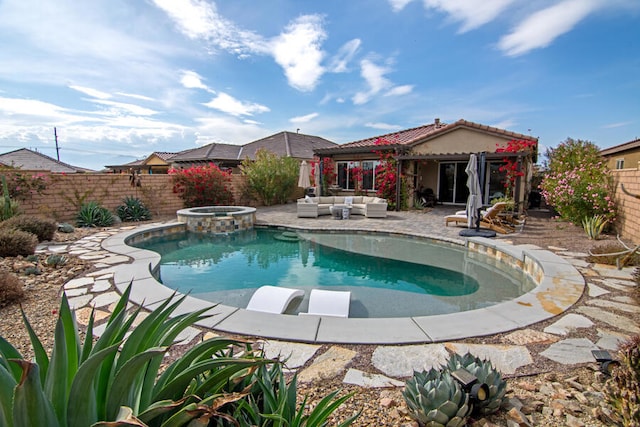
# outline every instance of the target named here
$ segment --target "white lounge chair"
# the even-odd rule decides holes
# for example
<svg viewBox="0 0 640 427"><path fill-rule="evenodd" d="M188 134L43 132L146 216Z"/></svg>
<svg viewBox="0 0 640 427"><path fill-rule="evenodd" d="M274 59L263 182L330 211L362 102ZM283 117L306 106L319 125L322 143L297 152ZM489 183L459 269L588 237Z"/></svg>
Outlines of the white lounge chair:
<svg viewBox="0 0 640 427"><path fill-rule="evenodd" d="M291 301L296 298L305 296L303 290L266 285L257 289L252 296L246 308L248 310L279 314L284 313Z"/></svg>
<svg viewBox="0 0 640 427"><path fill-rule="evenodd" d="M349 316L350 298L350 291L332 291L326 290L314 289L310 292L308 313L300 313L298 314L311 315L326 316L343 317L347 318Z"/></svg>

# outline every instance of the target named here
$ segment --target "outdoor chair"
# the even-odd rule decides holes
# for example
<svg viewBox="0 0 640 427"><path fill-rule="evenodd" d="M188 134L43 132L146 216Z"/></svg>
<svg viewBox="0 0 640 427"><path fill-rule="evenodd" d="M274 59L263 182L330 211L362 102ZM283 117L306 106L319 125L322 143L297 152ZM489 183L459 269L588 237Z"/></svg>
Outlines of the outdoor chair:
<svg viewBox="0 0 640 427"><path fill-rule="evenodd" d="M498 202L492 206L485 212L481 212L480 227L487 228L503 234L511 233L515 231L515 228L502 219L500 218L500 214L505 210L506 204L505 202ZM461 223L468 224L468 219L466 212L460 211L455 214L445 216L445 225L447 226L452 222L457 224Z"/></svg>
<svg viewBox="0 0 640 427"><path fill-rule="evenodd" d="M301 298L305 295L303 290L266 285L257 289L252 296L246 308L248 310L279 314L283 314L294 298Z"/></svg>
<svg viewBox="0 0 640 427"><path fill-rule="evenodd" d="M301 315L310 315L325 316L342 317L346 318L349 316L350 298L351 292L347 291L333 291L316 289L312 289L310 293L308 312L304 313L298 313Z"/></svg>

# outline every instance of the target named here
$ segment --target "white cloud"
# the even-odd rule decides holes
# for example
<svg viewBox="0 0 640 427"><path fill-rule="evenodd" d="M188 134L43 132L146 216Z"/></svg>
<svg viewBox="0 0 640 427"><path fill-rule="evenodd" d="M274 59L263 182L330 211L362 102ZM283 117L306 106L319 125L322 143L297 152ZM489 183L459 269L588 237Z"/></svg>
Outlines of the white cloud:
<svg viewBox="0 0 640 427"><path fill-rule="evenodd" d="M251 116L257 113L262 113L270 111L268 107L255 103L251 103L243 102L225 93L221 92L208 103L202 104L208 107L214 109L236 116L241 116L246 115Z"/></svg>
<svg viewBox="0 0 640 427"><path fill-rule="evenodd" d="M78 91L94 98L103 99L108 99L112 97L110 94L94 89L90 88L74 85L67 86L74 90Z"/></svg>
<svg viewBox="0 0 640 427"><path fill-rule="evenodd" d="M205 145L213 142L233 144L245 144L263 137L269 132L254 123L250 123L226 116L214 116L210 117L203 117L194 119L198 124L196 136L196 145Z"/></svg>
<svg viewBox="0 0 640 427"><path fill-rule="evenodd" d="M398 12L402 10L408 4L414 0L388 0L394 12Z"/></svg>
<svg viewBox="0 0 640 427"><path fill-rule="evenodd" d="M359 48L361 44L361 39L353 39L343 45L338 52L332 59L328 69L332 72L336 73L340 73L348 71L348 63L352 60Z"/></svg>
<svg viewBox="0 0 640 427"><path fill-rule="evenodd" d="M212 90L206 85L202 82L202 78L197 72L188 70L183 70L180 82L185 88L194 89L202 89L207 91L211 93L216 93Z"/></svg>
<svg viewBox="0 0 640 427"><path fill-rule="evenodd" d="M602 126L602 128L606 129L610 129L624 127L631 125L635 122L631 121L627 121L625 122L621 122L613 123Z"/></svg>
<svg viewBox="0 0 640 427"><path fill-rule="evenodd" d="M364 126L374 129L388 131L400 130L403 128L402 127L398 125L394 125L386 123L380 122L369 122L364 124L366 125Z"/></svg>
<svg viewBox="0 0 640 427"><path fill-rule="evenodd" d="M320 115L317 113L312 113L302 116L294 117L289 120L292 123L306 123L314 119Z"/></svg>
<svg viewBox="0 0 640 427"><path fill-rule="evenodd" d="M119 115L125 115L129 114L143 116L149 116L157 114L158 112L138 105L127 103L103 100L91 100L92 102L109 107L108 114L116 116Z"/></svg>
<svg viewBox="0 0 640 427"><path fill-rule="evenodd" d="M321 64L324 56L321 46L327 35L322 27L322 18L317 15L306 15L298 18L288 25L283 33L271 41L271 49L275 60L284 70L288 81L291 86L302 91L309 91L314 89L325 70Z"/></svg>
<svg viewBox="0 0 640 427"><path fill-rule="evenodd" d="M140 100L147 101L155 102L156 100L153 98L147 96L136 94L121 92L116 92L116 95L132 98Z"/></svg>
<svg viewBox="0 0 640 427"><path fill-rule="evenodd" d="M391 81L384 76L391 71L389 68L377 65L368 59L365 59L360 62L361 68L361 75L364 79L368 87L368 91L362 91L358 92L353 96L352 100L354 104L359 105L366 103L374 96L383 90L391 87L392 85Z"/></svg>
<svg viewBox="0 0 640 427"><path fill-rule="evenodd" d="M387 91L384 96L397 96L404 95L408 94L412 92L414 87L413 85L403 85L399 86L396 86Z"/></svg>
<svg viewBox="0 0 640 427"><path fill-rule="evenodd" d="M535 13L526 19L507 35L502 37L498 44L499 49L509 56L519 56L534 49L546 47L558 37L570 31L582 20L605 5L601 0L565 0Z"/></svg>
<svg viewBox="0 0 640 427"><path fill-rule="evenodd" d="M451 20L462 23L459 32L463 33L477 28L492 21L510 6L516 0L485 0L481 1L471 0L423 0L425 9L434 9L448 14Z"/></svg>

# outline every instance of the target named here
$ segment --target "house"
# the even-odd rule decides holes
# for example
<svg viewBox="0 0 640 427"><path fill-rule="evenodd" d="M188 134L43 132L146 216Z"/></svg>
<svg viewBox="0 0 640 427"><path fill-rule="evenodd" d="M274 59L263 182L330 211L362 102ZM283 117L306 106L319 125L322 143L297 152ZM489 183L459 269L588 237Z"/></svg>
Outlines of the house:
<svg viewBox="0 0 640 427"><path fill-rule="evenodd" d="M283 157L291 157L302 160L311 160L314 156L314 150L320 148L335 147L336 143L317 136L307 135L296 132L283 131L267 137L242 145L215 143L175 153L167 153L155 152L146 159L133 162L122 165L107 167L115 172L126 172L131 169L140 170L144 173L166 173L170 168L181 169L199 165L204 165L212 163L224 169L230 169L238 173L238 167L244 159L254 160L258 149L264 149Z"/></svg>
<svg viewBox="0 0 640 427"><path fill-rule="evenodd" d="M166 174L171 166L169 160L173 158L177 153L165 152L154 152L144 159L131 162L121 165L111 165L105 166L114 173L130 173L132 170L143 174Z"/></svg>
<svg viewBox="0 0 640 427"><path fill-rule="evenodd" d="M393 133L373 137L328 148L313 150L323 163L325 158L330 158L335 163L335 179L333 191L339 190L340 194L354 193L357 185L362 192L375 191L377 167L380 161L380 153L390 153L397 162L397 173L405 175L409 206L413 204L415 194L430 189L441 204L462 205L466 203L468 195L466 167L472 153L481 154L482 163L478 168L485 171L481 184L484 204L489 204L491 199L503 196L509 189L519 208L526 205L530 188L529 177L536 159L538 139L531 136L462 120L447 125L436 118L434 123ZM504 186L507 181L506 172L501 169L506 159L515 166L518 176L513 189ZM516 152L500 152L499 148L505 149L511 140L530 141L529 148ZM396 206L400 206L401 190L396 188ZM352 171L357 171L358 179L354 179Z"/></svg>
<svg viewBox="0 0 640 427"><path fill-rule="evenodd" d="M612 147L600 151L600 155L607 159L609 169L613 170L617 169L634 168L638 168L640 165L640 139L635 139L635 140Z"/></svg>
<svg viewBox="0 0 640 427"><path fill-rule="evenodd" d="M55 173L76 173L93 172L92 170L84 168L73 166L55 159L39 152L24 148L1 154L0 155L0 166L30 170L49 171Z"/></svg>

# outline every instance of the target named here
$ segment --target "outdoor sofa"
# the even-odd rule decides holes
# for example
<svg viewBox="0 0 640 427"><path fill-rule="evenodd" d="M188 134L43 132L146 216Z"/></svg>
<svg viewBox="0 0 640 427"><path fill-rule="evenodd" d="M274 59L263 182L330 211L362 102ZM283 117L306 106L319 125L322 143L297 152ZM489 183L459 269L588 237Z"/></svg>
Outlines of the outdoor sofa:
<svg viewBox="0 0 640 427"><path fill-rule="evenodd" d="M331 215L331 206L338 205L344 205L351 206L350 215L363 215L370 218L385 218L387 215L387 201L382 198L370 196L330 196L310 197L309 196L297 200L297 217L315 218L321 215Z"/></svg>

